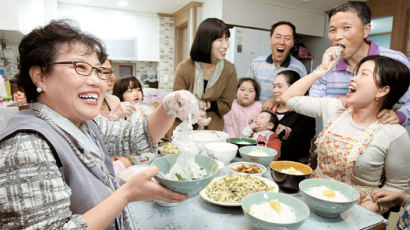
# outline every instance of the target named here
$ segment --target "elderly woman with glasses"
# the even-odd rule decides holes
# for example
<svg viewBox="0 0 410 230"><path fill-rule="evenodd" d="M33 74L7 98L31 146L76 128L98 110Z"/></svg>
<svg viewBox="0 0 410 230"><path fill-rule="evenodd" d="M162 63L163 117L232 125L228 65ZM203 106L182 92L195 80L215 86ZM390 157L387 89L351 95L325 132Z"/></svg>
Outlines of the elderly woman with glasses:
<svg viewBox="0 0 410 230"><path fill-rule="evenodd" d="M34 30L23 38L19 46L19 72L17 76L18 84L25 89L28 101L32 103L31 109L22 111L14 117L0 136L0 225L2 229L132 229L126 207L129 202L141 200L161 200L167 202L180 202L188 197L171 191L150 180L159 172L155 166L142 171L120 187L114 179L111 157L112 153L124 155L140 154L144 152L154 152L158 149L156 142L162 137L172 124L176 116L185 119L189 116L198 116L198 103L194 96L187 91L177 91L166 96L163 102L147 119L135 121L111 121L98 115L107 85L106 80L111 76L111 69L102 67L106 57L104 45L97 39L80 31L68 21L51 21L48 25ZM180 111L188 111L184 115Z"/></svg>

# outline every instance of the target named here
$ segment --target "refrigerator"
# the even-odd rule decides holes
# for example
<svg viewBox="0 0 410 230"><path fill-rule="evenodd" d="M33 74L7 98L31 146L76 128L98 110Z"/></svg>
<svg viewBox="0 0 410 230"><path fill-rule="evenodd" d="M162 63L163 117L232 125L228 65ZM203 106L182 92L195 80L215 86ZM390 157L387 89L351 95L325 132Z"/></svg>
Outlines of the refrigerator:
<svg viewBox="0 0 410 230"><path fill-rule="evenodd" d="M234 27L230 29L230 45L226 55L226 59L234 64L236 68L238 79L241 78L246 77L250 64L255 57L262 56L266 56L271 53L270 38L270 32L265 30L252 29L248 28L238 27Z"/></svg>

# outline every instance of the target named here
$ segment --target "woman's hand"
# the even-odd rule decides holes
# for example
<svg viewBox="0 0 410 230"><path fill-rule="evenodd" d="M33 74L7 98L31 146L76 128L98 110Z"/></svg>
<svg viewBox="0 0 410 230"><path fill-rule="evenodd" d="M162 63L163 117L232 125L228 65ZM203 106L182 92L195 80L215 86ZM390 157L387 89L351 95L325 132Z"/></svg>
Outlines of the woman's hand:
<svg viewBox="0 0 410 230"><path fill-rule="evenodd" d="M335 67L339 60L341 56L341 52L343 51L343 47L339 46L331 46L333 47L329 47L325 52L322 57L322 61L321 65L316 68L313 72L319 76L322 76L326 74Z"/></svg>
<svg viewBox="0 0 410 230"><path fill-rule="evenodd" d="M199 114L199 108L198 101L193 94L186 90L180 90L172 92L165 96L163 100L163 104L165 113L169 115L174 115L184 121L185 120L191 119L194 124Z"/></svg>
<svg viewBox="0 0 410 230"><path fill-rule="evenodd" d="M121 186L119 190L125 191L128 202L138 201L157 200L166 201L164 202L173 203L180 202L188 198L186 195L182 194L176 193L160 185L151 179L158 173L158 167L151 167L146 169L142 170L132 177L128 182Z"/></svg>
<svg viewBox="0 0 410 230"><path fill-rule="evenodd" d="M380 190L379 189L371 192L371 197L372 195L373 202L380 203L391 202L396 203L400 203L403 207L406 200L406 195L403 193L398 191Z"/></svg>
<svg viewBox="0 0 410 230"><path fill-rule="evenodd" d="M377 203L369 200L362 202L360 205L365 208L372 211L377 213L378 211L379 213L379 207Z"/></svg>
<svg viewBox="0 0 410 230"><path fill-rule="evenodd" d="M383 124L400 124L400 120L396 112L397 111L392 110L384 109L377 114L377 118L381 120L379 121Z"/></svg>
<svg viewBox="0 0 410 230"><path fill-rule="evenodd" d="M135 106L132 103L128 102L123 102L117 106L112 112L111 110L110 116L112 119L110 120L116 120L125 118L126 116L128 117L132 115L136 110Z"/></svg>
<svg viewBox="0 0 410 230"><path fill-rule="evenodd" d="M125 157L112 157L112 161L117 161L117 160L121 162L124 166L126 168L132 165L132 163L129 158Z"/></svg>
<svg viewBox="0 0 410 230"><path fill-rule="evenodd" d="M197 123L202 126L208 126L211 120L211 117L207 117L207 116L206 112L202 111L203 112L200 112L198 117L198 121Z"/></svg>
<svg viewBox="0 0 410 230"><path fill-rule="evenodd" d="M274 105L276 104L274 98L273 98L266 100L263 104L262 109L264 110L271 111Z"/></svg>

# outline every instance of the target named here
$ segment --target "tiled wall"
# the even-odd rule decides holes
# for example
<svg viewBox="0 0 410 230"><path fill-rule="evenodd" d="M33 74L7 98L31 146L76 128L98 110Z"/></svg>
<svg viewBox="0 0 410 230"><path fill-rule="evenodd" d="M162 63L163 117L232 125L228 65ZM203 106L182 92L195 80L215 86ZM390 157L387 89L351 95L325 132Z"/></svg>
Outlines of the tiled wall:
<svg viewBox="0 0 410 230"><path fill-rule="evenodd" d="M16 74L17 74L18 70L17 66L18 46L17 44L9 44L5 43L5 47L0 46L0 69L4 70L9 79L13 79Z"/></svg>
<svg viewBox="0 0 410 230"><path fill-rule="evenodd" d="M143 81L148 78L157 78L158 64L158 62L141 61L137 61L136 64L136 77L142 81Z"/></svg>
<svg viewBox="0 0 410 230"><path fill-rule="evenodd" d="M169 17L160 17L160 60L158 64L158 74L159 88L168 91L172 91L173 86L174 70L174 19Z"/></svg>

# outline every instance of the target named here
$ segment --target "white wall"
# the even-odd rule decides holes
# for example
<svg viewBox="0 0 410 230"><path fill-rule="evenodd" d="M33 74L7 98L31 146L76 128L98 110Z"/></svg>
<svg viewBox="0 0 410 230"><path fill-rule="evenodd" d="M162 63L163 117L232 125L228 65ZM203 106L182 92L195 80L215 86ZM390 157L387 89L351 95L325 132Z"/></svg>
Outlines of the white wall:
<svg viewBox="0 0 410 230"><path fill-rule="evenodd" d="M260 28L266 29L270 29L271 25L278 21L284 20L292 22L297 27L297 33L302 34L321 37L324 35L325 14L323 12L307 10L308 9L297 8L293 6L266 1L258 0L260 1L238 0L223 0L223 8L222 19L225 23L230 24Z"/></svg>
<svg viewBox="0 0 410 230"><path fill-rule="evenodd" d="M201 13L200 12L201 18L202 19L198 20L198 25L204 20L207 18L218 18L222 20L223 20L222 15L223 4L223 0L209 0L205 1L200 9Z"/></svg>
<svg viewBox="0 0 410 230"><path fill-rule="evenodd" d="M298 40L302 41L309 51L314 57L314 68L321 64L322 56L325 50L330 47L330 43L327 37L328 24L327 15L326 17L325 23L324 27L325 33L324 37L316 38L312 37L306 38L301 38Z"/></svg>
<svg viewBox="0 0 410 230"><path fill-rule="evenodd" d="M59 4L58 8L59 17L72 19L78 22L82 30L87 31L104 40L115 40L116 43L123 39L123 40L128 42L132 40L136 41L136 60L143 61L159 61L159 17L155 14L143 14L124 11L104 9L100 8L89 7L61 4ZM122 57L109 57L115 59L122 59ZM134 47L128 47L131 49Z"/></svg>
<svg viewBox="0 0 410 230"><path fill-rule="evenodd" d="M1 0L0 3L0 9L2 9L0 15L0 30L18 30L18 22L17 9L17 5L16 0Z"/></svg>

